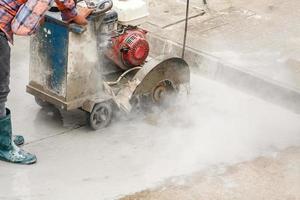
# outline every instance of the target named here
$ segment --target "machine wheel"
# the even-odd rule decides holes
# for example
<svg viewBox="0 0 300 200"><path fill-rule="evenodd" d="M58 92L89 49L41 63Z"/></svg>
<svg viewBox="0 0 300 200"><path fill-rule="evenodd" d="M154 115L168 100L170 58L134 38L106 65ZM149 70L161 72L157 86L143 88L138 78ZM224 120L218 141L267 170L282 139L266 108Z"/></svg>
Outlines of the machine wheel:
<svg viewBox="0 0 300 200"><path fill-rule="evenodd" d="M101 129L107 127L110 123L112 119L113 115L113 111L112 104L109 102L102 102L95 105L91 113L89 113L88 120L90 127L95 130Z"/></svg>
<svg viewBox="0 0 300 200"><path fill-rule="evenodd" d="M50 107L53 105L37 97L35 97L35 100L38 105L43 108Z"/></svg>

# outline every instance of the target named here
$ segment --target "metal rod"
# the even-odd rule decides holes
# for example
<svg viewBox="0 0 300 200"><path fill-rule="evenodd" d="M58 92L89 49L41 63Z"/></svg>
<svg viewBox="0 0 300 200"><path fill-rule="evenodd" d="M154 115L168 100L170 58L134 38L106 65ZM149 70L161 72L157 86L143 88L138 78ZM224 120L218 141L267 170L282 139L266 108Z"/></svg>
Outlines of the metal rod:
<svg viewBox="0 0 300 200"><path fill-rule="evenodd" d="M119 83L126 75L132 71L141 69L143 67L135 67L130 69L129 69L122 74L116 81L112 82L106 82L107 84L111 86L111 85L115 85Z"/></svg>
<svg viewBox="0 0 300 200"><path fill-rule="evenodd" d="M189 8L190 2L191 1L187 0L186 8L186 12L185 25L184 39L183 43L182 58L183 60L185 56L186 43L187 37L188 26L189 14Z"/></svg>

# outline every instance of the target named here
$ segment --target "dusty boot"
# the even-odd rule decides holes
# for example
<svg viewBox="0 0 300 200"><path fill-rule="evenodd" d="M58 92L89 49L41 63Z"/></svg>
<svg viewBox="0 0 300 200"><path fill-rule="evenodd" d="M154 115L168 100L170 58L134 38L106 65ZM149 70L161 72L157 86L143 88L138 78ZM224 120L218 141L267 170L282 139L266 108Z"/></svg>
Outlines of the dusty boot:
<svg viewBox="0 0 300 200"><path fill-rule="evenodd" d="M13 140L15 144L15 145L20 146L24 144L25 140L23 136L19 135L13 135Z"/></svg>
<svg viewBox="0 0 300 200"><path fill-rule="evenodd" d="M19 135L14 135L13 138L14 143L18 146L23 145L25 141L23 136ZM6 116L6 114L5 103L0 103L0 119Z"/></svg>
<svg viewBox="0 0 300 200"><path fill-rule="evenodd" d="M6 117L0 119L0 160L1 160L14 163L25 164L32 164L36 162L36 156L25 151L21 149L15 145L14 141L12 141L12 134L11 117L10 112L7 108L6 113Z"/></svg>

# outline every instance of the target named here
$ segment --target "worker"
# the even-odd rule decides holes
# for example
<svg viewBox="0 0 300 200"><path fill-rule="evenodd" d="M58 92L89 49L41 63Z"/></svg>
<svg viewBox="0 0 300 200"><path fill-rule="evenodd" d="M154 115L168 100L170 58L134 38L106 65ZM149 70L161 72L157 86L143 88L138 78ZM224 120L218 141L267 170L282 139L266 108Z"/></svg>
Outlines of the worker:
<svg viewBox="0 0 300 200"><path fill-rule="evenodd" d="M9 43L13 44L13 35L31 35L35 33L44 17L45 12L47 11L53 0L0 0L0 160L21 164L31 164L35 163L37 159L36 156L23 150L19 146L24 143L24 138L21 136L12 136L11 113L9 109L5 106L10 89L9 90L10 74L10 48ZM73 0L55 0L56 5L61 12L62 19L67 22L73 22L80 25L86 25L87 23L86 17L91 13L91 9L81 9L78 14Z"/></svg>

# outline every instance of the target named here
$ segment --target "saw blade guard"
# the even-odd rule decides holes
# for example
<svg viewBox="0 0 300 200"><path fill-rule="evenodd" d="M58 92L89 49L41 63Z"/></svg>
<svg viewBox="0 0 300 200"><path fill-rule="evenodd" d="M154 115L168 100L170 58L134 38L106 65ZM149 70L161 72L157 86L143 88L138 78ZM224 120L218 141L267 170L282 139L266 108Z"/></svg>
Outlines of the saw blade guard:
<svg viewBox="0 0 300 200"><path fill-rule="evenodd" d="M185 85L189 87L190 81L190 70L188 65L184 59L177 57L166 57L162 56L157 58L153 59L145 64L135 75L132 80L139 83L138 84L134 91L132 96L142 95L149 94L153 93L153 90L164 81L169 82L176 90L181 85Z"/></svg>

